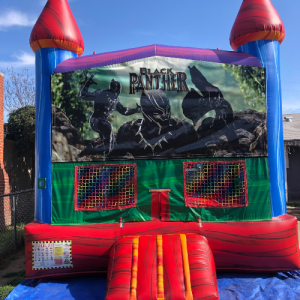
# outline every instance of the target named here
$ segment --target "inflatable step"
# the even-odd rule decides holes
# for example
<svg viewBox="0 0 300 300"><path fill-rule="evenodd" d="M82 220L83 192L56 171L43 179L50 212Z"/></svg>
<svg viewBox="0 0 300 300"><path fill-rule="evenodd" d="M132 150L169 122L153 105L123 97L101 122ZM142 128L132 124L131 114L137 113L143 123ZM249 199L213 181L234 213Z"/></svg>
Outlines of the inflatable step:
<svg viewBox="0 0 300 300"><path fill-rule="evenodd" d="M122 238L115 243L111 251L108 270L107 279L106 300L164 300L180 300L203 299L208 300L219 299L214 261L211 250L205 237L194 234L181 234L179 235L167 235L128 237Z"/></svg>

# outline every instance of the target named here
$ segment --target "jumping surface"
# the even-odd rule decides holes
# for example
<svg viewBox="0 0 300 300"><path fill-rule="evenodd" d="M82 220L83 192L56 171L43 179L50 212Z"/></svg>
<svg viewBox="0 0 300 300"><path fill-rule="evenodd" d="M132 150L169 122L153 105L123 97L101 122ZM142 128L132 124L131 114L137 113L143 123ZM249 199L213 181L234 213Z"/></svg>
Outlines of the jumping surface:
<svg viewBox="0 0 300 300"><path fill-rule="evenodd" d="M300 276L298 272L291 273L286 271L285 273L263 274L243 274L221 273L217 275L217 279L219 291L220 300L229 300L233 299L238 300L281 300L300 299ZM103 275L102 277L91 277L70 279L52 280L39 279L35 280L25 280L13 290L7 298L7 300L20 299L26 300L29 299L45 299L46 294L48 299L70 299L83 300L87 299L92 300L104 299L105 295L106 279Z"/></svg>

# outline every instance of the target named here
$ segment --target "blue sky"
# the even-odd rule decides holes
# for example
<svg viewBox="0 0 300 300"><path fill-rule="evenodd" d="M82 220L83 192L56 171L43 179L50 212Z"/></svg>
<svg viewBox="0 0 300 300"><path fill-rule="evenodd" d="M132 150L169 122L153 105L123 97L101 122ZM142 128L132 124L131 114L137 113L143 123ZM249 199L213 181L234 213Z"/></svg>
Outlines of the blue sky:
<svg viewBox="0 0 300 300"><path fill-rule="evenodd" d="M155 44L159 44L216 49L218 47L222 50L231 50L229 43L229 35L236 16L243 0L163 0L140 1L136 0L69 0L70 6L83 36L85 44L85 51L83 55L92 54L94 50L98 53ZM33 74L34 70L34 55L29 46L29 38L31 30L47 0L0 0L0 71L12 66L18 68L27 67ZM298 96L300 92L300 41L299 37L300 21L299 13L300 9L300 0L272 0L273 4L279 13L284 23L286 30L286 37L281 46L281 65L283 108L283 113L300 113L300 100Z"/></svg>

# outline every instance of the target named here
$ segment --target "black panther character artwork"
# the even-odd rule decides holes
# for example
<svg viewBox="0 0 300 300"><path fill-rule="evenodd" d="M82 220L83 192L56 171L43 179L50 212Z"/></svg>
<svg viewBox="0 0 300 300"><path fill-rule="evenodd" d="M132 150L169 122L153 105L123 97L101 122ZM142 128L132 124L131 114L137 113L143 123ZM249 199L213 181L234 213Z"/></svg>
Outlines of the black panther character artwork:
<svg viewBox="0 0 300 300"><path fill-rule="evenodd" d="M228 141L233 142L234 147L239 147L238 140L235 130L232 105L228 101L224 99L223 95L219 88L211 84L195 66L189 67L192 81L201 94L199 94L193 87L190 92L187 93L182 102L183 115L192 121L199 138L204 142L206 139L203 140L206 136L211 135L215 132L221 130L226 137ZM211 111L215 111L215 118L209 117L205 118L202 122L200 120L204 115ZM200 145L197 147L202 148L204 147Z"/></svg>
<svg viewBox="0 0 300 300"><path fill-rule="evenodd" d="M140 100L141 109L143 117L136 120L129 121L122 125L119 130L116 139L117 143L113 152L112 155L121 156L130 155L128 156L133 157L165 156L166 157L172 156L180 145L189 143L189 139L194 138L195 134L195 131L193 127L189 122L171 117L171 109L169 100L166 94L161 90L149 90L142 93Z"/></svg>
<svg viewBox="0 0 300 300"><path fill-rule="evenodd" d="M224 99L223 95L219 88L215 86L208 82L201 72L194 66L193 67L189 67L192 81L202 95L199 94L196 90L192 88L190 92L184 97L182 104L183 113L187 118L192 120L194 125L198 130L201 136L201 132L210 127L215 128L221 128L225 126L233 121L233 111L232 107L228 101ZM204 115L212 110L215 111L215 118L210 117L206 119L201 123L200 128L196 126L199 125L199 121Z"/></svg>
<svg viewBox="0 0 300 300"><path fill-rule="evenodd" d="M97 84L93 79L96 74L92 74L86 82L80 91L80 95L83 100L90 101L94 101L94 111L90 119L90 124L92 129L99 134L103 146L99 147L93 147L90 145L81 152L80 156L88 155L97 153L105 155L109 154L112 150L114 145L115 140L111 123L107 120L114 110L116 110L121 114L127 116L137 113L141 113L141 108L138 106L134 109L129 108L122 105L119 100L119 95L121 92L122 87L119 82L112 79L107 90L98 89L92 92L89 92L89 87L92 85Z"/></svg>

